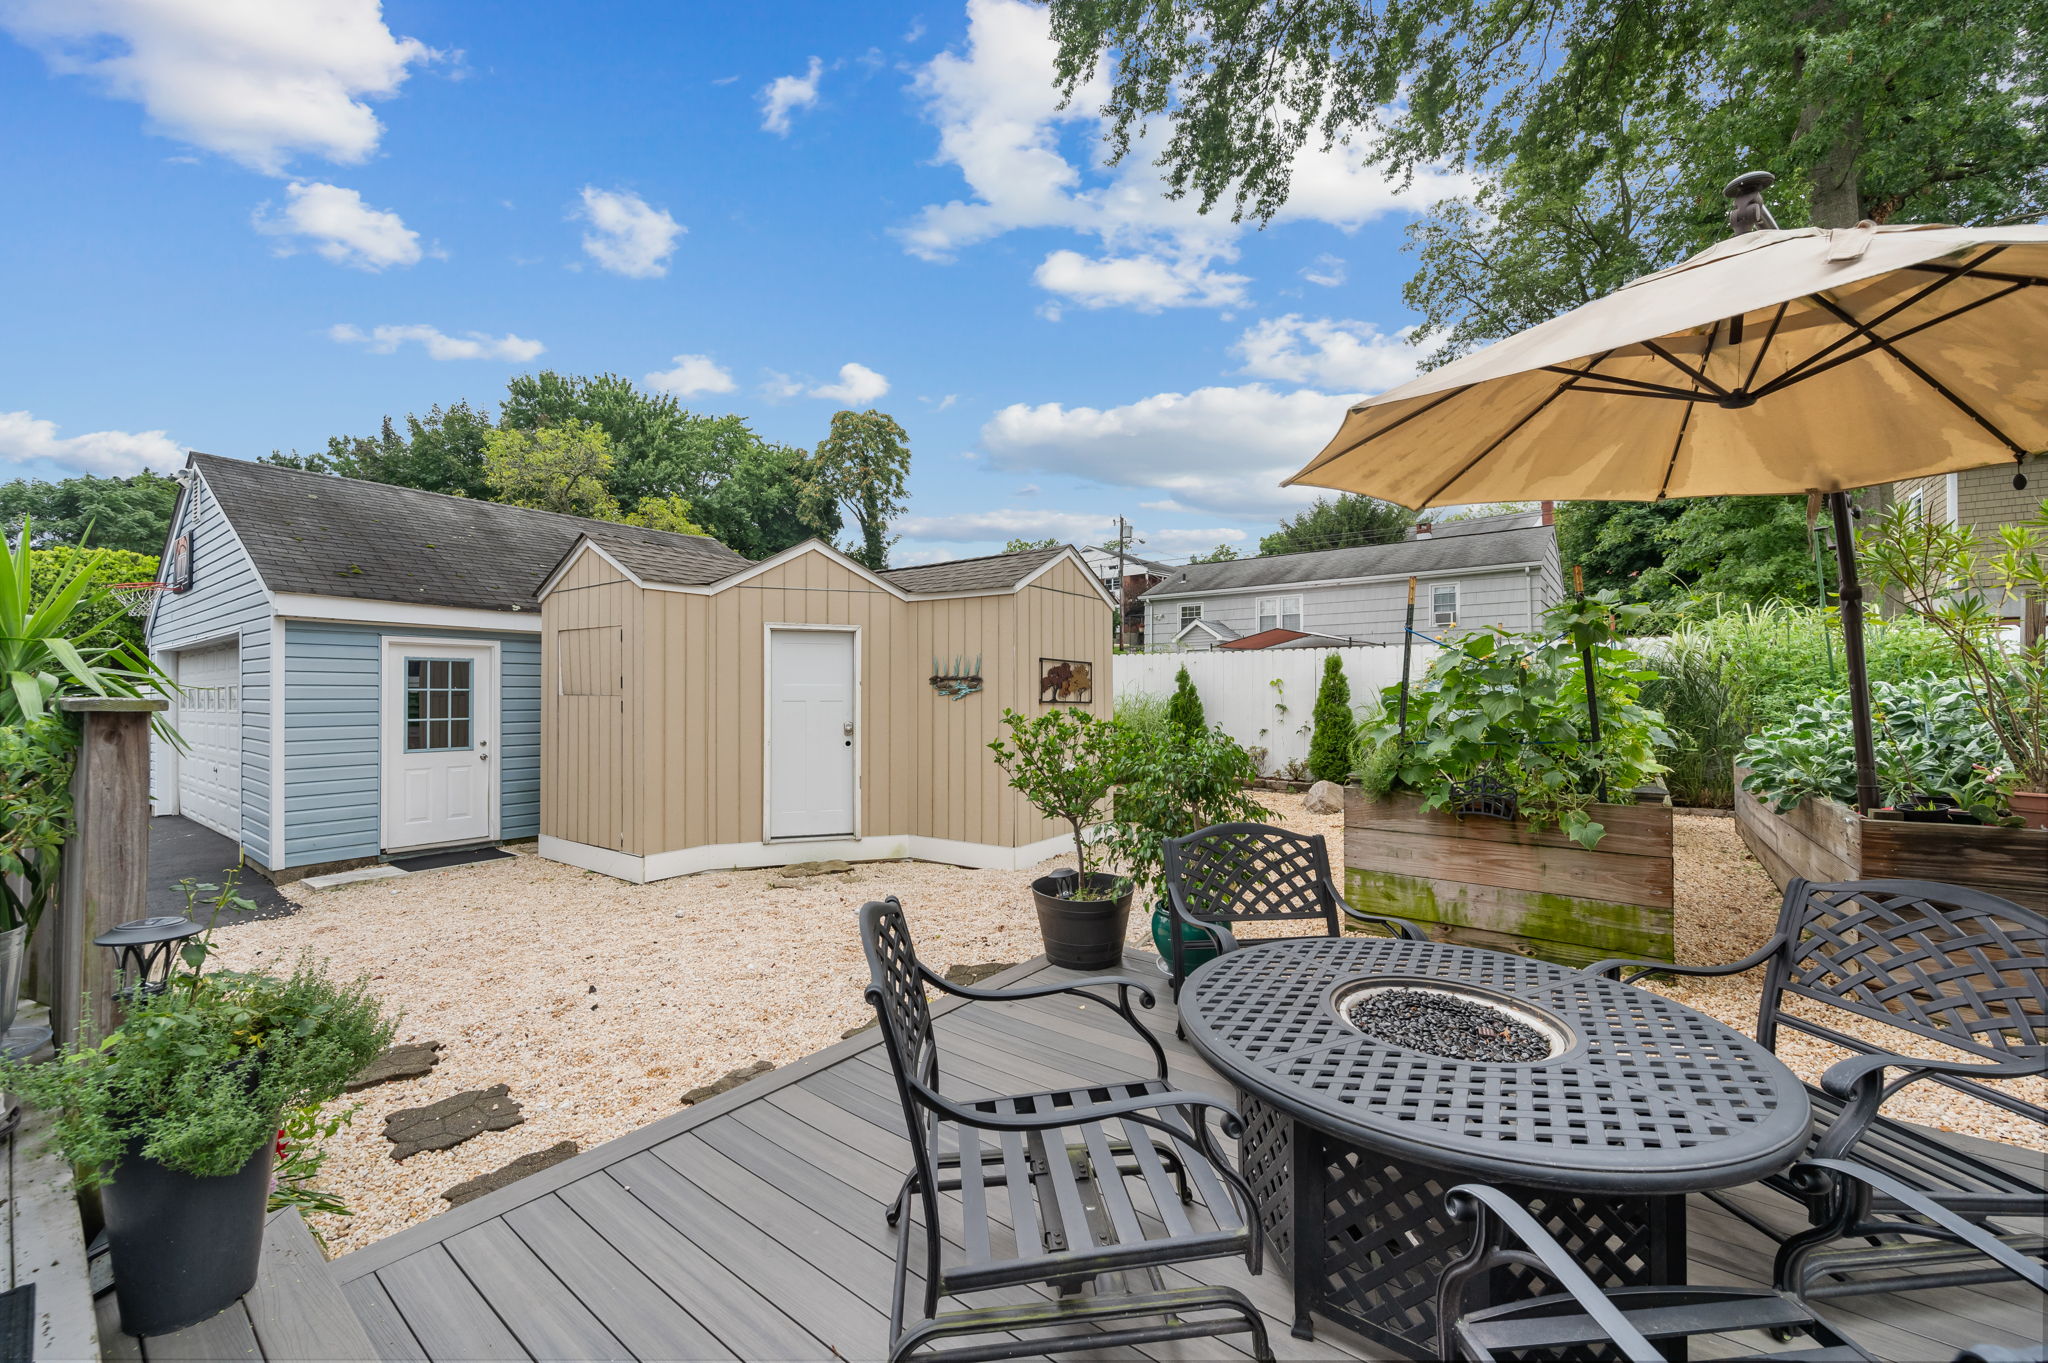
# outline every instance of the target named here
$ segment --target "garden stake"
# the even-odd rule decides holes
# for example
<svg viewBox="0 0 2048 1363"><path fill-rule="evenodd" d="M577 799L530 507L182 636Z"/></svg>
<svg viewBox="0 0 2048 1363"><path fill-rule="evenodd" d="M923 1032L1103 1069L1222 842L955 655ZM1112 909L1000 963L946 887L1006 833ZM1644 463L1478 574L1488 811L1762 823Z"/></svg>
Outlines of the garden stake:
<svg viewBox="0 0 2048 1363"><path fill-rule="evenodd" d="M1414 575L1408 578L1406 613L1403 637L1403 651L1400 693L1398 711L1399 719L1398 746L1405 748L1406 718L1410 672L1417 579Z"/></svg>
<svg viewBox="0 0 2048 1363"><path fill-rule="evenodd" d="M1587 695L1590 739L1597 752L1601 742L1594 660L1590 643L1581 646L1581 656ZM1584 598L1582 565L1574 564L1573 571L1575 599L1582 604ZM1604 769L1598 780L1597 793L1600 803L1607 803L1609 796Z"/></svg>

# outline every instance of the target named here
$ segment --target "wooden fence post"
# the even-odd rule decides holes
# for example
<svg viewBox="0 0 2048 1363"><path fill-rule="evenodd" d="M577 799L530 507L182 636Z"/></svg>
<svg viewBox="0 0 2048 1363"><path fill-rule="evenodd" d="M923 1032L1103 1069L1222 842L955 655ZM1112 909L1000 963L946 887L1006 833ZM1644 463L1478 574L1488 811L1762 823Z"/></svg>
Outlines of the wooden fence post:
<svg viewBox="0 0 2048 1363"><path fill-rule="evenodd" d="M169 707L165 699L72 697L56 701L58 710L80 716L83 729L71 786L75 827L63 853L61 899L56 914L44 917L52 970L51 1023L58 1045L73 1044L89 1011L94 1035L104 1034L113 1024L113 975L111 954L91 946L92 939L119 923L144 916L147 893L149 802L149 728L152 715Z"/></svg>

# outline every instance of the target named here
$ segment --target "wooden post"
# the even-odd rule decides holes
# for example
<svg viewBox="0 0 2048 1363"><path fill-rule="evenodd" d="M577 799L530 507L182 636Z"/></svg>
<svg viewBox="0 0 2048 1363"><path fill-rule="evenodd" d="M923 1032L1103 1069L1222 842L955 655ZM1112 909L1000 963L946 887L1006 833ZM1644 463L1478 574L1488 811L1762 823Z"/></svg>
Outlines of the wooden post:
<svg viewBox="0 0 2048 1363"><path fill-rule="evenodd" d="M71 788L74 804L75 833L64 849L61 897L56 914L44 916L52 969L51 1024L59 1046L78 1041L81 1024L90 1018L92 1035L102 1035L113 1026L113 963L110 954L91 945L93 938L120 923L146 915L149 803L149 736L151 715L169 708L163 699L72 697L57 701L58 710L81 716L82 732Z"/></svg>

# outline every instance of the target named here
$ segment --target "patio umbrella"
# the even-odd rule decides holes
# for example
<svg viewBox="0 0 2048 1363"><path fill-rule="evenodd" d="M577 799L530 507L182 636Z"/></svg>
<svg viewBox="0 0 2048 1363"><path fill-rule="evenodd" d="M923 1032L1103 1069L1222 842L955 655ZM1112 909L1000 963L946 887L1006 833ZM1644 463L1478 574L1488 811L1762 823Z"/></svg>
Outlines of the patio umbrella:
<svg viewBox="0 0 2048 1363"><path fill-rule="evenodd" d="M1412 508L1511 500L1660 500L1669 496L1826 493L1835 532L1861 809L1878 802L1847 489L2017 461L2048 444L2048 227L1872 226L1851 229L1748 230L1606 296L1353 406L1330 444L1288 481L1363 493ZM1769 220L1756 197L1770 177L1753 173L1729 186L1737 221Z"/></svg>

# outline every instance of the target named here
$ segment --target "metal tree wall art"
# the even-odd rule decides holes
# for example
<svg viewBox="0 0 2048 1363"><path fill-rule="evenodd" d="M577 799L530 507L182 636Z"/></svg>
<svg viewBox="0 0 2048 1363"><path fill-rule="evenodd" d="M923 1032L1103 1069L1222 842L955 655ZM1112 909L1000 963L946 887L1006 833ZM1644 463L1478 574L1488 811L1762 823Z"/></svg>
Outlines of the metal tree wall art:
<svg viewBox="0 0 2048 1363"><path fill-rule="evenodd" d="M1040 659L1040 703L1092 704L1092 665L1086 661L1047 659Z"/></svg>

